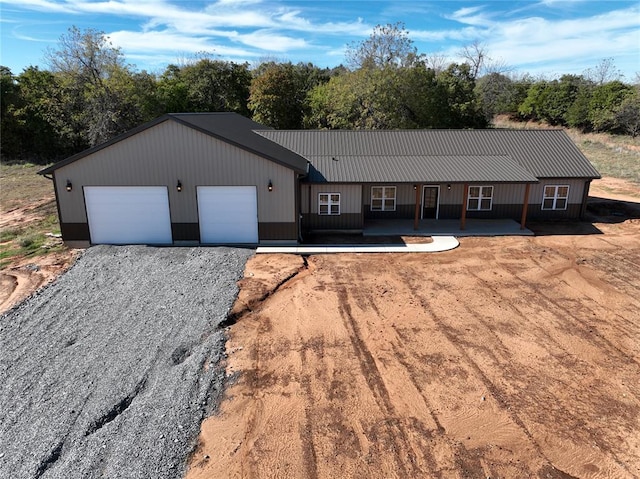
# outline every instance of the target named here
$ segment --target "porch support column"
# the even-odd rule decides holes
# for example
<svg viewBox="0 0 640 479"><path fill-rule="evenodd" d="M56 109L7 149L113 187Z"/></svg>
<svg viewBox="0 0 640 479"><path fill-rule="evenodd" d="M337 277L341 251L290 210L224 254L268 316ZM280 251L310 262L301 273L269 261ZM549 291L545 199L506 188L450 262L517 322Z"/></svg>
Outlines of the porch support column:
<svg viewBox="0 0 640 479"><path fill-rule="evenodd" d="M419 228L420 198L420 191L422 187L422 185L414 185L415 191L416 192L415 197L415 204L414 225L414 229L416 232Z"/></svg>
<svg viewBox="0 0 640 479"><path fill-rule="evenodd" d="M465 228L466 223L467 201L468 196L469 184L465 182L464 186L464 190L462 202L462 212L461 219L460 230L464 230Z"/></svg>
<svg viewBox="0 0 640 479"><path fill-rule="evenodd" d="M521 222L520 229L523 230L525 229L528 207L528 202L530 190L530 185L531 184L527 183L525 189L523 204Z"/></svg>

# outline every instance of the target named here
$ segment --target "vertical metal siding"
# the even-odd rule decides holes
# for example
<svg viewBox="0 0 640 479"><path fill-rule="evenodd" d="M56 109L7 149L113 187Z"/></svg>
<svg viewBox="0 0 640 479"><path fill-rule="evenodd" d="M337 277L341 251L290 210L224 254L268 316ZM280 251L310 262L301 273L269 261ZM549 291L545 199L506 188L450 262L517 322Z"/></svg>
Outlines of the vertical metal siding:
<svg viewBox="0 0 640 479"><path fill-rule="evenodd" d="M341 214L346 214L361 213L361 194L362 189L361 185L349 184L310 184L311 192L311 214L317 214L318 210L318 193L340 193L340 208ZM303 212L308 212L309 192L309 186L306 186L302 194Z"/></svg>
<svg viewBox="0 0 640 479"><path fill-rule="evenodd" d="M62 221L69 223L82 223L87 221L82 190L82 186L141 186L168 185L172 223L197 223L198 219L196 192L196 186L256 186L258 194L258 217L260 222L296 222L295 201L296 177L292 170L239 148L172 121L167 121L57 170L55 177L58 188ZM68 178L73 184L73 192L67 193L64 186ZM178 193L175 186L179 178L183 184L182 192ZM268 192L267 186L270 179L274 187L272 192Z"/></svg>
<svg viewBox="0 0 640 479"><path fill-rule="evenodd" d="M532 185L530 193L530 198L529 200L530 204L541 204L543 199L544 187L548 185L569 185L569 189L568 204L581 204L582 202L585 183L585 179L540 179L539 184Z"/></svg>

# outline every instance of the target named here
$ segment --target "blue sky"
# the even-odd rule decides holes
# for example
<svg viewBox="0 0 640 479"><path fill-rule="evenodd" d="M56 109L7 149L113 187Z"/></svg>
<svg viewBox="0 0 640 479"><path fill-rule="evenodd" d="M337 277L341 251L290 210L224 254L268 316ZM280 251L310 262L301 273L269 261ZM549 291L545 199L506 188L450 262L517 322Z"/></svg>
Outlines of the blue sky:
<svg viewBox="0 0 640 479"><path fill-rule="evenodd" d="M222 59L255 64L265 59L312 62L320 66L334 66L344 62L345 45L367 38L376 24L404 22L419 52L446 57L448 61L458 61L461 48L476 41L484 45L492 60L510 66L514 71L553 77L566 73L581 73L603 59L612 57L617 68L623 72L625 81L633 81L640 70L640 1L549 0L529 1L422 1L240 0L197 1L185 0L0 0L0 62L17 74L26 66L35 65L45 68L44 52L47 47L56 47L60 37L72 25L104 31L116 46L121 47L129 63L152 72L161 72L168 63L182 64L195 58L199 52L209 52Z"/></svg>

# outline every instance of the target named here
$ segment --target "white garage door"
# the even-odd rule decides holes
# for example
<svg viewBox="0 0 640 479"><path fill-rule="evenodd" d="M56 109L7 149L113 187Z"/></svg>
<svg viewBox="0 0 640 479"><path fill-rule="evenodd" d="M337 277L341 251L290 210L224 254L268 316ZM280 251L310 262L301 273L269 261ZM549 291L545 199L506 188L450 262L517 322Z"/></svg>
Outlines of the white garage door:
<svg viewBox="0 0 640 479"><path fill-rule="evenodd" d="M197 190L200 236L201 242L207 244L258 243L257 193L255 186L199 186Z"/></svg>
<svg viewBox="0 0 640 479"><path fill-rule="evenodd" d="M167 187L84 187L84 193L91 240L92 244L172 244L172 238L168 194Z"/></svg>

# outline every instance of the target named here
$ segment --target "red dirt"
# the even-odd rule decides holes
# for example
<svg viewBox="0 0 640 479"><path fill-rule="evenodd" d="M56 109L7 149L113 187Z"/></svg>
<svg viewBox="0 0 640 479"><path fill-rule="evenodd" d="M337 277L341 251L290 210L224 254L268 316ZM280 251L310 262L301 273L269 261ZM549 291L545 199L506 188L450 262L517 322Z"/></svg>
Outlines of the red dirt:
<svg viewBox="0 0 640 479"><path fill-rule="evenodd" d="M22 257L13 261L11 265L0 271L0 314L4 312L25 299L38 289L51 282L71 265L76 254L74 250L27 258Z"/></svg>
<svg viewBox="0 0 640 479"><path fill-rule="evenodd" d="M306 267L301 257L290 255L257 255L248 263L235 310L238 320L229 330L227 375L233 380L217 414L203 422L198 450L194 453L187 478L336 478L429 478L433 477L478 478L633 478L640 474L640 219L596 225L604 234L526 237L462 238L460 249L438 254L355 254L311 256Z"/></svg>
<svg viewBox="0 0 640 479"><path fill-rule="evenodd" d="M47 254L29 257L17 256L11 258L11 262L0 271L0 314L6 311L25 299L38 289L52 281L72 264L77 252L73 250L65 250ZM17 207L10 210L0 212L0 228L4 229L15 228L24 228L35 222L42 220L43 216L42 210L54 202L53 195L49 195L22 207ZM51 238L51 243L62 243L59 239Z"/></svg>

